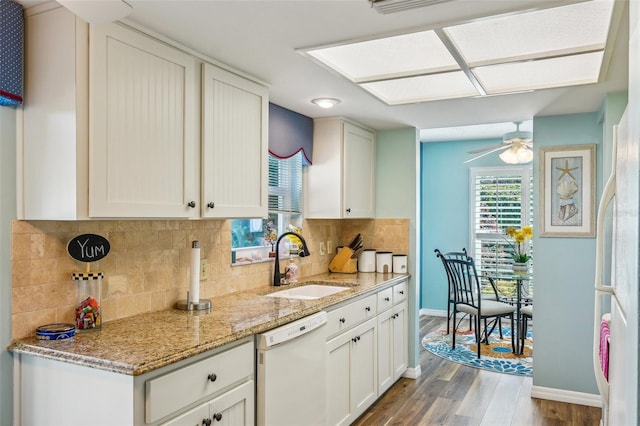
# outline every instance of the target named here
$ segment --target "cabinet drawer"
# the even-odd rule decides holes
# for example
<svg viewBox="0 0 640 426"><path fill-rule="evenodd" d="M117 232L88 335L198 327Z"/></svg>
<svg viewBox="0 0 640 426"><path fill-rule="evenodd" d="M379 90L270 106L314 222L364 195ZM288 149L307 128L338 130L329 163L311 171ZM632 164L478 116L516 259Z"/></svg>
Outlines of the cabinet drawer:
<svg viewBox="0 0 640 426"><path fill-rule="evenodd" d="M393 304L393 290L391 287L381 291L377 295L377 299L379 311L382 312L390 308Z"/></svg>
<svg viewBox="0 0 640 426"><path fill-rule="evenodd" d="M407 281L403 281L403 282L394 286L393 287L393 303L394 305L406 300L407 296Z"/></svg>
<svg viewBox="0 0 640 426"><path fill-rule="evenodd" d="M205 397L212 395L220 390L253 374L253 342L248 342L239 346L217 354L203 360L171 372L159 377L151 379L146 382L145 419L147 423L152 423Z"/></svg>
<svg viewBox="0 0 640 426"><path fill-rule="evenodd" d="M377 311L376 306L376 294L368 296L336 310L328 312L327 336L332 336L339 332L346 330L365 320L376 316Z"/></svg>

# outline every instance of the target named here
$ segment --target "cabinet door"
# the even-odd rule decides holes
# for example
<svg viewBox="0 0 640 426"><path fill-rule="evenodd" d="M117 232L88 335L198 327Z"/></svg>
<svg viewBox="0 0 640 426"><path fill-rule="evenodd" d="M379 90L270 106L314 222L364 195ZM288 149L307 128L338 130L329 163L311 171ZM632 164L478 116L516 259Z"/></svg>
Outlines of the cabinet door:
<svg viewBox="0 0 640 426"><path fill-rule="evenodd" d="M196 177L199 172L196 161L195 118L195 60L190 55L117 24L91 26L90 41L90 101L91 109L89 214L93 217L169 217L184 218L197 217L198 191Z"/></svg>
<svg viewBox="0 0 640 426"><path fill-rule="evenodd" d="M407 301L394 307L392 320L393 330L393 339L391 347L393 354L393 374L394 382L403 375L408 366L408 319L407 314L408 308Z"/></svg>
<svg viewBox="0 0 640 426"><path fill-rule="evenodd" d="M266 88L236 75L208 64L203 64L203 121L202 174L203 196L201 213L203 217L254 218L267 216L267 190L268 92Z"/></svg>
<svg viewBox="0 0 640 426"><path fill-rule="evenodd" d="M186 412L163 424L165 426L203 426L210 417L210 411L209 402L206 402Z"/></svg>
<svg viewBox="0 0 640 426"><path fill-rule="evenodd" d="M350 377L351 339L351 334L347 332L327 342L327 382L326 391L327 419L329 425L337 425L348 424L351 417Z"/></svg>
<svg viewBox="0 0 640 426"><path fill-rule="evenodd" d="M392 317L394 314L393 310L389 309L378 316L378 380L377 384L378 388L378 393L381 394L387 390L391 386L394 381L394 362L393 358L394 322Z"/></svg>
<svg viewBox="0 0 640 426"><path fill-rule="evenodd" d="M373 133L349 123L345 123L343 128L344 150L343 174L344 178L343 187L343 214L345 218L370 218L375 217L375 177L374 173L375 155L375 142Z"/></svg>
<svg viewBox="0 0 640 426"><path fill-rule="evenodd" d="M254 424L254 382L252 380L234 388L229 391L182 414L165 423L164 426L201 426L207 423L207 419L212 424L223 426L231 425L238 426L248 426Z"/></svg>
<svg viewBox="0 0 640 426"><path fill-rule="evenodd" d="M353 329L352 334L351 381L352 420L364 412L377 398L377 383L376 379L377 375L377 320L374 318Z"/></svg>
<svg viewBox="0 0 640 426"><path fill-rule="evenodd" d="M248 426L254 424L254 381L251 380L227 392L211 401L210 406L210 415L212 420L212 424L223 426Z"/></svg>

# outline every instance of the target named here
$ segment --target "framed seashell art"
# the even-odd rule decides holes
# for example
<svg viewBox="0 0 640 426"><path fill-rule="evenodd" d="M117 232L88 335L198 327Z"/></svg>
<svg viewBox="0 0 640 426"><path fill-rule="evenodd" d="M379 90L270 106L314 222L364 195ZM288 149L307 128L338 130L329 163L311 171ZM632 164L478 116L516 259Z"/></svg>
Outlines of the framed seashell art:
<svg viewBox="0 0 640 426"><path fill-rule="evenodd" d="M595 197L596 171L595 160L596 144L589 145L577 145L544 147L540 147L540 173L541 179L540 191L541 216L540 237L595 237L595 215L596 201Z"/></svg>

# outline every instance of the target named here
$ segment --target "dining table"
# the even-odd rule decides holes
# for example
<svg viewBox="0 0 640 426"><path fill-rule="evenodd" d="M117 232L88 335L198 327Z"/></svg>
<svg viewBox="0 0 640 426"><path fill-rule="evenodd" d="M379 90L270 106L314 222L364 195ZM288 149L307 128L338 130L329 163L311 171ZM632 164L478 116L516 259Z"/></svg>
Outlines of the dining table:
<svg viewBox="0 0 640 426"><path fill-rule="evenodd" d="M523 352L524 346L524 339L521 339L520 333L524 333L525 338L528 330L522 330L522 326L523 322L521 312L521 307L533 304L533 294L531 290L531 284L533 277L531 272L527 271L512 271L504 270L502 271L488 271L483 274L492 279L496 284L499 293L502 286L497 283L502 282L512 283L515 287L515 296L512 294L498 294L500 301L511 304L516 306L516 331L512 330L515 338L515 354L520 356Z"/></svg>

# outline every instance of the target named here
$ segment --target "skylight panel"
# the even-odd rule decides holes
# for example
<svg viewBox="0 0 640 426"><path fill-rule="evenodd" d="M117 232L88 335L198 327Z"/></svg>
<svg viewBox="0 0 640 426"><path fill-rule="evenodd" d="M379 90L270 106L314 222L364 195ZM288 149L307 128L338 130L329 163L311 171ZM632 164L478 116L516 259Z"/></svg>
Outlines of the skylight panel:
<svg viewBox="0 0 640 426"><path fill-rule="evenodd" d="M336 70L354 82L363 82L375 80L454 70L460 68L433 30L414 33L312 50L307 53L328 66Z"/></svg>
<svg viewBox="0 0 640 426"><path fill-rule="evenodd" d="M496 94L503 94L592 83L599 81L614 9L621 7L616 0L588 0L557 7L491 17L444 28L433 28L424 31L322 48L305 50L306 54L336 71L390 105Z"/></svg>
<svg viewBox="0 0 640 426"><path fill-rule="evenodd" d="M445 32L471 67L494 63L554 56L561 54L600 50L605 48L614 2L610 0L593 0L554 8L484 20L446 28Z"/></svg>
<svg viewBox="0 0 640 426"><path fill-rule="evenodd" d="M448 73L428 75L409 78L397 79L361 84L362 87L387 103L391 105L467 97L478 96L478 92L462 71L458 71Z"/></svg>
<svg viewBox="0 0 640 426"><path fill-rule="evenodd" d="M587 54L568 56L542 60L512 63L475 68L473 72L489 94L506 93L522 90L531 90L594 83L598 81L603 52L595 52Z"/></svg>

